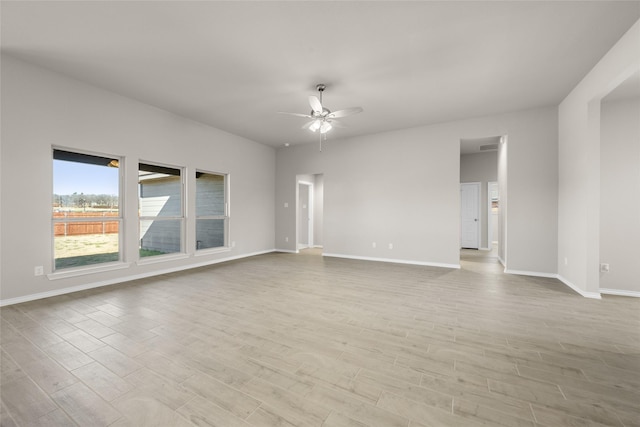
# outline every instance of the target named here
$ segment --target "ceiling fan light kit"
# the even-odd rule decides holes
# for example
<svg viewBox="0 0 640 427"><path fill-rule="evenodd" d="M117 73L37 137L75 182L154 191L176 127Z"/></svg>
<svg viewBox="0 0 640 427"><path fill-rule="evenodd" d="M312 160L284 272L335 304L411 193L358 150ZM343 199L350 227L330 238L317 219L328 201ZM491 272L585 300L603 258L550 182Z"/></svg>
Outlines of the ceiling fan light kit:
<svg viewBox="0 0 640 427"><path fill-rule="evenodd" d="M303 129L307 129L313 132L319 132L320 138L320 151L322 151L322 137L326 138L326 133L330 131L333 127L332 122L336 119L359 113L364 110L360 107L355 107L332 112L322 104L322 94L326 88L326 84L317 84L316 87L319 93L319 97L313 96L309 96L309 103L311 107L311 111L309 114L291 113L283 113L301 117L313 119L303 126Z"/></svg>

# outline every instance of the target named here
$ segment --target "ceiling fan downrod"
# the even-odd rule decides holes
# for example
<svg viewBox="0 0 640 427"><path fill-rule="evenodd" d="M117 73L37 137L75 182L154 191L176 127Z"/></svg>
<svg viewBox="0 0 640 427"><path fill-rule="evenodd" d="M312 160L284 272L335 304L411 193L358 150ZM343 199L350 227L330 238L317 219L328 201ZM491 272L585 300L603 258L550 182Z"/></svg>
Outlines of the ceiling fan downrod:
<svg viewBox="0 0 640 427"><path fill-rule="evenodd" d="M326 85L324 84L318 84L317 83L316 88L319 92L319 99L321 106L322 104L322 96L323 92L326 88Z"/></svg>

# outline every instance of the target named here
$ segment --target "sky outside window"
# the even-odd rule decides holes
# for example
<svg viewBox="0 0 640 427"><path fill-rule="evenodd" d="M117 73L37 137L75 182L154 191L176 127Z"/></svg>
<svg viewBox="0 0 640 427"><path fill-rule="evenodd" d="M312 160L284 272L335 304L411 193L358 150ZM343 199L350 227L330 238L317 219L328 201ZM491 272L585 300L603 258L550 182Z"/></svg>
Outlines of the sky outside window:
<svg viewBox="0 0 640 427"><path fill-rule="evenodd" d="M54 194L63 195L70 195L74 193L118 195L119 191L119 169L115 168L90 164L58 160L53 161Z"/></svg>

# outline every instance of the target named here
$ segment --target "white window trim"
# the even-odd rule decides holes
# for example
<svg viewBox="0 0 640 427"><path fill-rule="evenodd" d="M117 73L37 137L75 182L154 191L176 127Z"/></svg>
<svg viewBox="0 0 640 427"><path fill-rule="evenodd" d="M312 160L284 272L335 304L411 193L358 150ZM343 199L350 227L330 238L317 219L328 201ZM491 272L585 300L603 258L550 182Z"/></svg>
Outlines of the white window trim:
<svg viewBox="0 0 640 427"><path fill-rule="evenodd" d="M194 256L197 257L211 255L219 253L231 252L231 247L229 246L220 246L222 247L209 248L196 250Z"/></svg>
<svg viewBox="0 0 640 427"><path fill-rule="evenodd" d="M124 262L112 262L106 263L94 264L84 267L62 269L46 275L49 280L55 280L80 276L110 271L125 269L130 267L132 263Z"/></svg>
<svg viewBox="0 0 640 427"><path fill-rule="evenodd" d="M141 265L139 266L151 264L162 263L169 261L180 260L190 258L189 254L182 252L177 252L175 253L170 253L161 255L157 255L140 258L136 261L136 265Z"/></svg>

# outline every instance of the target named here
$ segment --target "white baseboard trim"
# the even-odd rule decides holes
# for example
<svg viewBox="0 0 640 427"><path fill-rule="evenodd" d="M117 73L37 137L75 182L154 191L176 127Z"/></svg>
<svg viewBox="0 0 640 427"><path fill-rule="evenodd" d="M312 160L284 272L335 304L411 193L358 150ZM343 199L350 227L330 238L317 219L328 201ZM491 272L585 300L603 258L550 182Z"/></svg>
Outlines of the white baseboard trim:
<svg viewBox="0 0 640 427"><path fill-rule="evenodd" d="M322 255L327 257L331 257L351 259L369 261L382 262L404 264L426 266L448 268L459 269L461 268L459 264L452 264L440 263L426 262L406 260L398 259L380 258L357 256L341 254L327 253L323 253Z"/></svg>
<svg viewBox="0 0 640 427"><path fill-rule="evenodd" d="M323 248L323 245L315 245L312 247L317 248Z"/></svg>
<svg viewBox="0 0 640 427"><path fill-rule="evenodd" d="M621 290L616 289L600 288L600 293L602 294L613 295L624 296L640 298L640 293L639 291L635 291Z"/></svg>
<svg viewBox="0 0 640 427"><path fill-rule="evenodd" d="M484 251L491 251L492 249L488 247L481 247L477 250Z"/></svg>
<svg viewBox="0 0 640 427"><path fill-rule="evenodd" d="M521 275L537 277L552 278L557 278L557 274L553 273L546 273L540 272L528 271L512 270L506 269L503 271L507 274Z"/></svg>
<svg viewBox="0 0 640 427"><path fill-rule="evenodd" d="M559 274L555 277L576 292L585 298L600 299L602 298L600 293L598 292L590 292L584 291L579 288L575 285L560 275Z"/></svg>
<svg viewBox="0 0 640 427"><path fill-rule="evenodd" d="M611 294L631 296L635 296L640 297L640 292L635 293L638 295L629 295L620 292L628 292L626 291L606 290L600 289L600 292L590 292L584 291L569 281L558 274L554 273L549 273L526 271L515 270L511 270L505 269L505 273L510 274L531 276L535 277L554 278L560 280L564 284L582 296L586 298L601 299L601 293L608 293L604 291L611 291Z"/></svg>
<svg viewBox="0 0 640 427"><path fill-rule="evenodd" d="M229 261L275 252L275 249L267 250L233 256L186 265L139 274L126 276L75 286L59 289L7 299L0 300L0 307L6 306L47 298L106 286L170 273L187 270Z"/></svg>
<svg viewBox="0 0 640 427"><path fill-rule="evenodd" d="M299 252L298 250L280 249L276 249L273 251L278 252L285 253L289 253L298 254Z"/></svg>

